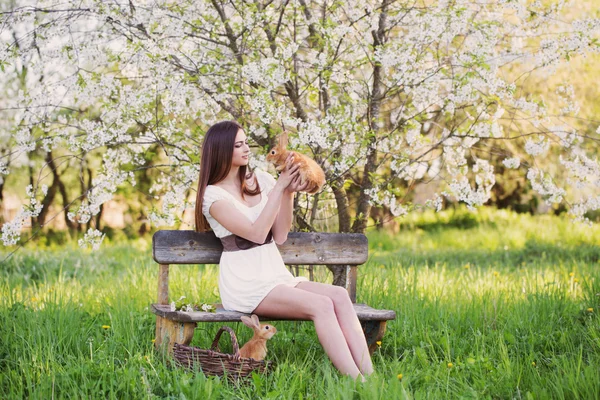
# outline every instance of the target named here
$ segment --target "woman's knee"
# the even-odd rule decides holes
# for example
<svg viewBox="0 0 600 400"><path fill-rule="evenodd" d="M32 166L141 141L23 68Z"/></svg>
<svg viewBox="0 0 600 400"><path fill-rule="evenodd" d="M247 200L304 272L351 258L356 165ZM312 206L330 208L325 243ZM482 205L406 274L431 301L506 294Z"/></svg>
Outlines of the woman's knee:
<svg viewBox="0 0 600 400"><path fill-rule="evenodd" d="M351 307L352 305L349 295L346 289L342 287L338 286L332 285L330 289L330 297L333 302L335 307Z"/></svg>
<svg viewBox="0 0 600 400"><path fill-rule="evenodd" d="M327 296L319 295L315 295L312 300L309 306L309 312L310 316L313 321L318 318L325 317L335 316L335 310L333 300Z"/></svg>

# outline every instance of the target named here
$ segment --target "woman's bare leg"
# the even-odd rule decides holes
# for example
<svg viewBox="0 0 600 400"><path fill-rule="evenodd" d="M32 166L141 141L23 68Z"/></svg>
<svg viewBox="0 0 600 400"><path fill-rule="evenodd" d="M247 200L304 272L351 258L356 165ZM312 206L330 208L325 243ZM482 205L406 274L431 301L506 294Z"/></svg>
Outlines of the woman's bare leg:
<svg viewBox="0 0 600 400"><path fill-rule="evenodd" d="M296 287L300 289L329 297L333 301L336 316L354 360L362 374L369 375L373 372L373 366L365 336L347 291L342 287L315 282L301 282Z"/></svg>
<svg viewBox="0 0 600 400"><path fill-rule="evenodd" d="M320 343L336 368L343 374L356 378L361 375L353 358L335 313L333 302L329 297L285 285L278 285L265 297L253 312L260 317L295 319L308 319L313 320Z"/></svg>

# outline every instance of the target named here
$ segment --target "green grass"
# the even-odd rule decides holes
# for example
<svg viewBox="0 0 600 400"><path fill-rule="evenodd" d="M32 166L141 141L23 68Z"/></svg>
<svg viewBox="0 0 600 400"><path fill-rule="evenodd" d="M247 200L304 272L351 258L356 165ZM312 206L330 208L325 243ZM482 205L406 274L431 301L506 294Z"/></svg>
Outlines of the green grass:
<svg viewBox="0 0 600 400"><path fill-rule="evenodd" d="M558 217L534 217L484 209L475 214L461 211L419 215L404 218L398 233L369 232L370 260L359 269L358 300L376 307L396 310L397 320L390 322L380 349L374 354L375 374L362 385L338 374L322 351L311 323L276 322L279 332L269 343L269 358L277 364L271 375L257 375L247 384L237 386L215 377L210 378L172 367L153 347L155 317L147 309L156 298L158 270L143 239L125 244L109 244L93 254L70 245L57 249L24 248L0 266L3 278L0 287L0 389L2 398L248 398L316 399L463 398L578 398L587 399L600 398L600 273L598 269L600 228L575 225ZM216 302L218 269L214 266L172 266L170 278L171 298L183 295L198 301ZM192 344L208 349L220 324L200 324ZM249 329L241 324L232 325L242 343L250 337ZM232 351L224 336L222 350ZM320 279L328 279L321 268Z"/></svg>

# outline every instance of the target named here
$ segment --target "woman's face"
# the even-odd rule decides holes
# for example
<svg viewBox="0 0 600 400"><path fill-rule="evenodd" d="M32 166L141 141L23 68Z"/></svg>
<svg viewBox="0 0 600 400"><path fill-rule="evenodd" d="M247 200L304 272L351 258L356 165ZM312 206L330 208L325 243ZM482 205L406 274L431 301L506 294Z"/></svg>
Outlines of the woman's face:
<svg viewBox="0 0 600 400"><path fill-rule="evenodd" d="M239 129L236 136L234 144L233 154L232 161L232 167L248 165L249 160L250 150L247 138L243 130Z"/></svg>

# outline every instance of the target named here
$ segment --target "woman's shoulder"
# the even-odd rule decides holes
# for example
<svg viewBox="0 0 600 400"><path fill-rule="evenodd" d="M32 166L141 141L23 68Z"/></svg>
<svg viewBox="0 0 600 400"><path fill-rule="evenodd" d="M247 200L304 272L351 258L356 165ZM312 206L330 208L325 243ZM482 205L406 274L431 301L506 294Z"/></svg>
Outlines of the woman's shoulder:
<svg viewBox="0 0 600 400"><path fill-rule="evenodd" d="M205 199L218 200L216 199L226 198L230 198L231 194L226 190L225 189L215 185L207 185L205 189L204 196Z"/></svg>

